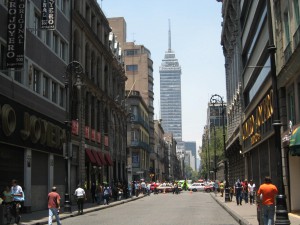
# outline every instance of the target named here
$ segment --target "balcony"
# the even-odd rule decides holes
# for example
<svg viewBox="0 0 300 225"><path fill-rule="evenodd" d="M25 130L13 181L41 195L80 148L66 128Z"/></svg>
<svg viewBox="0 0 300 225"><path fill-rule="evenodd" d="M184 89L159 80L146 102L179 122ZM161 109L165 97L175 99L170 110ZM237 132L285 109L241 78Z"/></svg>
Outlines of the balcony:
<svg viewBox="0 0 300 225"><path fill-rule="evenodd" d="M300 39L300 25L299 25L293 37L294 45L294 50L298 49L296 48L299 47Z"/></svg>
<svg viewBox="0 0 300 225"><path fill-rule="evenodd" d="M151 153L151 149L149 145L150 144L144 143L146 142L139 141L135 140L137 141L131 141L130 146L130 147L137 148L141 148L145 150L149 153Z"/></svg>
<svg viewBox="0 0 300 225"><path fill-rule="evenodd" d="M289 43L286 47L284 51L284 55L285 63L287 63L292 54L291 43L290 41Z"/></svg>

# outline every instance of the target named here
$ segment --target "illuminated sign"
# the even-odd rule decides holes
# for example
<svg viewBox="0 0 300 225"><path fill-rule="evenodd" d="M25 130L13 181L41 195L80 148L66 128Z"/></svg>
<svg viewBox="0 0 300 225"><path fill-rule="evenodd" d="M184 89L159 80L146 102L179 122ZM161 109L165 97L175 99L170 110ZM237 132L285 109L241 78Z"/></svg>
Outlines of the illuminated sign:
<svg viewBox="0 0 300 225"><path fill-rule="evenodd" d="M261 126L263 125L272 117L273 113L273 91L271 90L260 103L256 108L251 116L247 119L243 125L242 130L242 138L244 143L249 138L251 138L251 145L253 145L259 141L260 141L262 135L260 131Z"/></svg>

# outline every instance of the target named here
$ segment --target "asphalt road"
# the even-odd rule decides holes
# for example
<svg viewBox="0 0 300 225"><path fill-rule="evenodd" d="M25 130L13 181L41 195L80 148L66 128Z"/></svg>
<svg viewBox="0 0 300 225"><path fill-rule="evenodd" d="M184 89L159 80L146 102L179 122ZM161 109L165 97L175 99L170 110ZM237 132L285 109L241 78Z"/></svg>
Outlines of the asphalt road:
<svg viewBox="0 0 300 225"><path fill-rule="evenodd" d="M62 221L63 225L124 225L190 225L194 224L217 225L237 225L238 223L213 199L210 194L197 192L197 193L184 192L178 195L168 194L151 195L135 201L98 211L85 214L67 219Z"/></svg>

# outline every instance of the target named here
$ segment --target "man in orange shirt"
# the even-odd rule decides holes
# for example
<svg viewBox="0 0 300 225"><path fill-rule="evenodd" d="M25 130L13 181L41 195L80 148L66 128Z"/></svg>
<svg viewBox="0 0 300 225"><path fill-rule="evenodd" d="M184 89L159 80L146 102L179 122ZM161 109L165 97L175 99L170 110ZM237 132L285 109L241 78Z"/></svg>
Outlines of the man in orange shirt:
<svg viewBox="0 0 300 225"><path fill-rule="evenodd" d="M265 177L265 183L261 185L260 185L259 189L257 193L257 195L259 198L261 194L262 196L262 202L261 200L262 205L262 209L263 215L264 225L272 225L274 224L275 204L275 198L278 193L278 190L276 186L272 184L271 178L268 176Z"/></svg>

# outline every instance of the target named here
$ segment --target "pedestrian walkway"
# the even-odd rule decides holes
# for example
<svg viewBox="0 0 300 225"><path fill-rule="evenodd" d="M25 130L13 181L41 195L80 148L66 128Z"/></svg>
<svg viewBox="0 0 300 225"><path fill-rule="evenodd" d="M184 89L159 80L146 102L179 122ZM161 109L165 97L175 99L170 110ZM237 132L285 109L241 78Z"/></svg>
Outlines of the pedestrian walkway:
<svg viewBox="0 0 300 225"><path fill-rule="evenodd" d="M225 204L224 198L219 195L215 196L215 194L210 194L216 201L219 204L241 225L258 225L256 208L256 204L250 205L249 203L247 204L237 205L234 198L232 202L226 202ZM26 214L22 214L21 221L20 225L40 225L48 223L48 210L41 210L43 211L38 211ZM84 214L100 210L122 204L142 198L148 195L141 195L138 197L134 197L118 201L114 201L107 205L98 205L94 203L85 203L84 208ZM77 216L77 205L72 205L72 213L61 213L60 216L61 220L63 220L72 217ZM289 219L292 225L300 225L300 213L298 214L293 213L289 213Z"/></svg>
<svg viewBox="0 0 300 225"><path fill-rule="evenodd" d="M215 194L211 194L212 197L240 224L243 225L257 225L259 224L257 218L257 209L256 204L252 204L252 205L248 203L246 205L244 201L243 201L242 205L237 205L235 200L234 198L232 202L226 202L225 204L225 198L220 196L220 195L215 196ZM300 225L300 214L297 214L289 213L289 219L291 223L291 225Z"/></svg>
<svg viewBox="0 0 300 225"><path fill-rule="evenodd" d="M48 224L48 210L41 210L43 211L38 211L21 215L21 220L20 224L23 225L37 225ZM136 200L140 198L144 197L144 195L140 195L139 197L134 197L122 200L117 201L113 201L108 205L98 205L94 203L85 203L83 213L88 213L100 210L122 204L124 204L130 201ZM77 211L77 205L72 205L72 213L61 213L60 215L60 219L63 220L71 217L78 216ZM53 216L53 221L55 221L55 219Z"/></svg>

